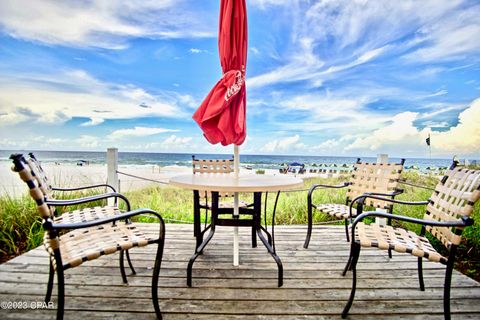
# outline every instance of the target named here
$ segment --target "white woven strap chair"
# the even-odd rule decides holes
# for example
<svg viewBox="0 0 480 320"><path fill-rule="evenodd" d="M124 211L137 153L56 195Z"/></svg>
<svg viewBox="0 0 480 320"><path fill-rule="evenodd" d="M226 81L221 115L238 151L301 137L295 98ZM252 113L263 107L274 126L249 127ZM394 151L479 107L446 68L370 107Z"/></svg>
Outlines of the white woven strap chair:
<svg viewBox="0 0 480 320"><path fill-rule="evenodd" d="M356 269L361 247L375 247L385 250L393 250L400 253L407 253L418 257L418 273L420 290L424 291L422 264L423 258L446 265L446 271L444 287L444 319L450 319L450 291L452 271L457 247L461 241L461 235L464 228L473 224L473 219L469 217L473 211L473 207L480 198L480 170L473 170L457 167L455 161L443 178L437 185L429 201L415 202L409 202L394 200L372 195L364 195L368 198L409 205L427 205L423 219L419 219L376 211L363 213L356 218L351 227L352 236L350 257L343 273L345 275L348 270L353 270L353 281L351 294L341 316L346 317L353 302L356 288ZM418 224L422 226L419 235L409 230L390 226L381 226L377 224L366 224L362 221L368 217L381 217ZM446 248L449 256L443 256L435 250L425 236L427 232L440 241Z"/></svg>
<svg viewBox="0 0 480 320"><path fill-rule="evenodd" d="M117 201L117 194L115 188L108 184L96 184L72 188L53 187L51 183L51 179L49 179L40 162L33 153L29 153L29 158L24 158L39 188L45 196L45 201L50 207L54 209L53 224L66 223L75 223L92 221L121 214ZM97 206L80 209L67 212L60 212L55 208L60 207L64 208L69 206L109 199L112 198L115 200L113 205ZM137 274L131 261L128 250L122 250L119 259L121 275L124 283L128 282L125 272L124 265L124 256L126 256L128 264L133 274ZM80 198L58 199L57 197L58 193L83 191L84 190L90 190L94 195ZM47 289L46 300L50 299L53 283L53 267L51 264L50 269L49 285ZM126 201L126 210L130 212L130 203ZM111 193L97 192L100 190L111 190Z"/></svg>
<svg viewBox="0 0 480 320"><path fill-rule="evenodd" d="M50 301L53 284L53 273L57 274L58 299L57 304L57 319L63 319L65 302L65 282L64 271L79 266L87 261L96 259L103 255L111 254L118 251L122 252L135 247L145 246L154 243L158 244L152 278L152 299L157 319L162 318L158 302L158 280L163 252L165 233L165 227L162 217L157 213L149 209L141 209L110 215L101 215L96 219L84 221L76 218L76 214L71 213L75 218L66 218L70 213L65 214L63 219L55 221L55 210L48 199L48 195L40 185L40 180L26 159L20 154L15 154L10 157L13 161L13 169L28 186L31 197L35 200L43 223L44 233L44 244L47 251L50 255L51 269L47 292L46 302ZM142 214L155 215L159 221L159 231L158 235L143 234L129 219ZM127 199L121 194L115 193L114 196L123 200L128 203ZM77 203L90 202L85 200L78 200ZM98 208L90 208L94 213ZM102 196L96 197L103 200Z"/></svg>
<svg viewBox="0 0 480 320"><path fill-rule="evenodd" d="M404 159L401 159L400 163L362 163L359 158L354 165L349 181L339 185L334 185L316 184L310 187L307 197L307 209L308 219L307 234L304 245L307 249L311 238L313 222L313 208L323 213L338 219L344 219L347 242L349 239L348 224L356 216L362 212L364 206L369 206L381 209L385 209L388 213L392 211L393 205L383 200L371 199L366 199L362 198L362 201L357 201L358 205L350 210L350 204L358 197L366 193L393 198L403 191L397 188L398 182L403 169ZM332 188L336 189L347 188L346 200L344 204L314 204L312 198L315 191L327 188Z"/></svg>

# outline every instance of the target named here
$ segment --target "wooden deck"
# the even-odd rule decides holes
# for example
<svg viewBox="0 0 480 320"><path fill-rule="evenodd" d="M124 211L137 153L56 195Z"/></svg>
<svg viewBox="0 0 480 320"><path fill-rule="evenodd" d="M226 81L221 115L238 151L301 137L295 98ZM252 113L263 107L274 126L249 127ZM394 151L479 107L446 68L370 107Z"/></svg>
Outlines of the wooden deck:
<svg viewBox="0 0 480 320"><path fill-rule="evenodd" d="M341 311L349 295L351 284L351 273L342 278L341 273L348 256L348 245L345 240L343 227L327 226L315 228L309 250L302 249L306 226L281 226L276 228L277 250L284 264L284 287L276 288L276 264L260 243L258 248L251 249L249 228L241 228L240 267L234 268L231 263L232 238L231 229L219 227L215 237L194 266L193 288L186 287L186 266L194 247L191 225L169 225L167 227L166 249L162 265L159 293L161 309L165 319L339 319ZM444 268L439 264L425 263L425 292L419 292L416 269L416 257L395 254L391 261L383 251L372 249L364 249L360 258L357 295L349 316L350 319L443 319L442 301ZM132 249L131 255L138 274L129 278L129 284L123 286L118 268L118 255L106 256L66 272L66 319L154 319L153 307L150 298L150 284L155 246ZM42 302L46 287L48 268L48 258L43 248L37 248L0 266L0 301L15 301ZM452 286L452 319L480 319L480 284L455 271ZM0 319L55 319L55 310L0 310ZM148 232L158 231L155 224L145 224L141 226Z"/></svg>

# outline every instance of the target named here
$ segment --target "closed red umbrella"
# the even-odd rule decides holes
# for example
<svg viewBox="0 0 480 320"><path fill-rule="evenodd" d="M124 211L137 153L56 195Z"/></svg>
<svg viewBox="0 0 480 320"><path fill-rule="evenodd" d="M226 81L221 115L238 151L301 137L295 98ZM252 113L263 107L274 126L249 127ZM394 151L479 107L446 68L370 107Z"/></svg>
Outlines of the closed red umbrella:
<svg viewBox="0 0 480 320"><path fill-rule="evenodd" d="M213 144L220 143L225 146L231 144L235 144L234 153L235 176L238 176L239 157L238 146L244 142L246 135L246 100L245 77L247 53L247 21L245 0L221 0L220 5L219 37L218 41L220 61L223 72L223 76L212 89L192 117L203 131L206 139ZM234 252L233 265L239 266L238 227L234 227ZM238 216L239 212L238 205L238 194L234 193L234 215Z"/></svg>
<svg viewBox="0 0 480 320"><path fill-rule="evenodd" d="M245 76L247 53L247 21L245 0L221 0L220 8L219 37L218 41L220 60L223 72L223 76L212 89L192 117L203 131L206 139L213 144L220 143L225 146L231 144L240 145L244 142L246 135L246 99Z"/></svg>

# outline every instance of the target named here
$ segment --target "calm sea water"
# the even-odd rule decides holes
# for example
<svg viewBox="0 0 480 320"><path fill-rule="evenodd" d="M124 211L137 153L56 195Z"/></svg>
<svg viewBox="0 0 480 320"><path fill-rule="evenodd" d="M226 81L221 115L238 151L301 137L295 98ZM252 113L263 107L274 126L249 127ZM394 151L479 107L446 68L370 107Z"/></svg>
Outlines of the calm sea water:
<svg viewBox="0 0 480 320"><path fill-rule="evenodd" d="M250 166L254 169L277 169L283 164L296 162L305 164L307 168L314 164L319 165L334 165L353 164L357 158L353 157L315 156L262 155L252 155L240 154L241 165L246 166ZM150 165L169 166L173 165L182 166L191 166L192 154L178 153L151 153L119 152L119 164L124 165ZM93 164L106 164L106 152L66 151L34 151L35 156L43 162L76 163L80 160L88 161ZM432 159L406 158L405 167L416 166L423 170L427 167L446 167L450 165L452 161L451 159ZM196 154L196 158L209 159L224 159L233 156L230 154ZM28 153L19 151L0 150L0 161L10 161L9 156L13 153ZM362 161L369 162L375 162L377 157L362 157ZM390 158L391 162L399 162L400 158Z"/></svg>

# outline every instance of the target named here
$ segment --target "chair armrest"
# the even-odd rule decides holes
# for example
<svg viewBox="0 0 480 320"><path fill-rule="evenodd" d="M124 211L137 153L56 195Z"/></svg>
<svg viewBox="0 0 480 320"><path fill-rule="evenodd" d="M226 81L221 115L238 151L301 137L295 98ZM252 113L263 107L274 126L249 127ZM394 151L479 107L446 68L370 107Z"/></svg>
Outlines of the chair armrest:
<svg viewBox="0 0 480 320"><path fill-rule="evenodd" d="M100 219L83 222L66 224L62 223L54 224L53 220L49 218L44 220L44 224L47 230L71 230L78 229L87 228L109 223L115 222L121 220L125 220L138 215L147 214L156 216L162 223L163 220L159 213L150 209L143 208L131 211L125 212L118 215L106 217Z"/></svg>
<svg viewBox="0 0 480 320"><path fill-rule="evenodd" d="M365 212L358 216L354 221L352 228L359 222L365 218L370 216L377 217L390 218L394 220L398 220L413 223L419 224L427 226L452 227L464 227L473 225L474 221L471 217L467 216L461 216L459 220L451 221L442 221L428 220L416 218L383 212L375 211Z"/></svg>
<svg viewBox="0 0 480 320"><path fill-rule="evenodd" d="M118 193L114 192L116 193L108 193L80 198L68 200L48 200L47 199L46 204L52 206L64 206L75 205L96 201L111 198L119 198L125 201L125 202L127 206L127 211L130 211L131 206L128 200L123 194Z"/></svg>
<svg viewBox="0 0 480 320"><path fill-rule="evenodd" d="M352 184L350 183L352 182L345 182L341 185L331 185L319 184L315 184L311 186L308 192L307 199L309 204L311 204L311 200L313 192L314 191L318 188L335 188L337 189L346 187Z"/></svg>
<svg viewBox="0 0 480 320"><path fill-rule="evenodd" d="M395 189L393 192L389 193L370 192L363 193L365 194L363 195L383 196L381 197L394 197L398 195L403 193L405 191L402 189Z"/></svg>
<svg viewBox="0 0 480 320"><path fill-rule="evenodd" d="M430 201L431 200L421 201L408 201L396 200L391 198L383 197L375 195L375 193L365 193L355 198L352 202L352 203L361 200L359 199L363 199L370 198L380 200L393 203L409 205L427 205ZM389 195L392 196L392 194Z"/></svg>
<svg viewBox="0 0 480 320"><path fill-rule="evenodd" d="M357 197L352 200L349 207L349 211L350 219L352 219L352 210L354 203L358 202L358 205L362 206L367 198L370 198L384 201L393 203L411 205L427 205L430 201L406 202L408 201L395 200L394 197L404 192L404 189L398 189L391 193L377 193L373 192L365 193Z"/></svg>
<svg viewBox="0 0 480 320"><path fill-rule="evenodd" d="M103 187L110 188L112 192L116 192L116 189L112 186L108 184L96 184L98 185L82 186L83 187L68 188L52 187L52 190L57 191L77 191L87 189Z"/></svg>
<svg viewBox="0 0 480 320"><path fill-rule="evenodd" d="M459 220L453 221L438 221L421 219L405 216L376 211L369 212L365 212L356 217L352 225L352 241L354 240L355 234L355 230L356 224L362 220L367 217L379 217L386 218L408 222L412 223L419 224L426 226L451 227L464 227L473 225L474 221L471 217L467 216L461 216Z"/></svg>

